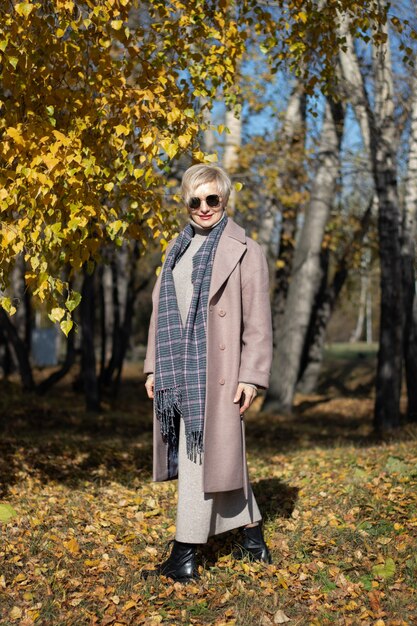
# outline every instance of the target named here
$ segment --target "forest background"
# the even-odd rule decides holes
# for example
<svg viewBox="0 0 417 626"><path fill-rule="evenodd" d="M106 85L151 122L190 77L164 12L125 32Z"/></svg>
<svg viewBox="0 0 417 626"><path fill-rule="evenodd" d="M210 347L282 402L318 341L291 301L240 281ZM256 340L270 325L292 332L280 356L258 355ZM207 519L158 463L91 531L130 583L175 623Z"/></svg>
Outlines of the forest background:
<svg viewBox="0 0 417 626"><path fill-rule="evenodd" d="M183 172L192 162L220 162L232 176L234 187L228 212L264 247L270 265L275 354L270 388L263 402L263 413L279 419L299 407L295 393L312 394L324 388L322 368L326 339L368 341L370 352L378 346L365 407L373 417L373 435L383 436L415 422L417 415L417 304L415 296L415 229L417 202L417 83L414 64L417 33L415 2L281 0L265 2L123 0L8 2L0 8L1 102L0 276L2 283L0 318L1 365L4 377L2 423L8 437L16 410L28 416L49 401L58 421L56 398L64 384L84 393L87 410L97 413L97 429L106 406L123 406L122 370L127 361L134 364L138 379L150 310L150 293L165 244L185 219L177 189ZM34 344L50 339L58 368L39 368ZM363 620L385 617L371 579L361 583L371 607ZM371 567L380 567L373 579L390 580L394 574L387 554L377 554ZM4 456L6 494L12 467L21 465L16 439ZM415 449L396 473L393 451L379 461L402 479L413 464ZM31 619L28 612L37 609L21 609L16 595L7 613L12 621ZM74 558L81 551L77 542L66 548ZM91 423L91 414L85 413L85 426ZM362 415L363 402L353 410Z"/></svg>

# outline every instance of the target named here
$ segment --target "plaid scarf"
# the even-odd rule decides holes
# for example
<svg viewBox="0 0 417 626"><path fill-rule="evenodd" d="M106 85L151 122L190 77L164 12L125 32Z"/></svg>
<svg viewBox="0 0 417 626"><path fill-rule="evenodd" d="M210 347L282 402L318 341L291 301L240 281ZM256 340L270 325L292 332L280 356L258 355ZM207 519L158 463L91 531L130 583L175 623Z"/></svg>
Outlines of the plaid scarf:
<svg viewBox="0 0 417 626"><path fill-rule="evenodd" d="M160 424L162 438L168 445L168 472L171 477L176 474L178 444L179 420L183 417L185 426L187 457L196 463L197 455L202 462L206 384L206 340L207 308L214 256L221 235L227 223L226 215L217 226L213 228L193 258L193 268L192 272L193 294L185 326L183 326L178 306L172 271L186 250L194 234L193 227L189 225L181 232L167 256L162 272L157 323L155 380L155 412Z"/></svg>

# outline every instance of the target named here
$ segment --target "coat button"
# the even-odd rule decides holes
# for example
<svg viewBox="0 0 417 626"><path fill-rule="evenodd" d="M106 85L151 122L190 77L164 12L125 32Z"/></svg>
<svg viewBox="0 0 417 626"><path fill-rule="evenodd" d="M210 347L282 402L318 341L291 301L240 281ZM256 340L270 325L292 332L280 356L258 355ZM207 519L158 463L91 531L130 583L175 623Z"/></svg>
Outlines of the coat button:
<svg viewBox="0 0 417 626"><path fill-rule="evenodd" d="M222 378L219 380L219 384L221 385L224 385L225 384L225 380L226 379Z"/></svg>
<svg viewBox="0 0 417 626"><path fill-rule="evenodd" d="M223 344L219 344L220 351L221 350L225 350L226 346Z"/></svg>
<svg viewBox="0 0 417 626"><path fill-rule="evenodd" d="M222 309L221 308L218 312L218 314L220 317L224 317L226 315L226 311Z"/></svg>

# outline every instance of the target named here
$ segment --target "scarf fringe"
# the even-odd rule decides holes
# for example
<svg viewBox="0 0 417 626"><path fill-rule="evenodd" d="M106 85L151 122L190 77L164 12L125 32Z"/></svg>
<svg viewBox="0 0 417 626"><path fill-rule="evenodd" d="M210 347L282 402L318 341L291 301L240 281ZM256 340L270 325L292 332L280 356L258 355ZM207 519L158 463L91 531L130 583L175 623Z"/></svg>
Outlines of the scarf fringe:
<svg viewBox="0 0 417 626"><path fill-rule="evenodd" d="M178 446L177 437L177 431L176 422L179 418L181 410L181 390L177 387L172 387L174 388L162 389L155 392L155 408L156 416L160 423L161 434L164 442L174 446Z"/></svg>
<svg viewBox="0 0 417 626"><path fill-rule="evenodd" d="M197 456L199 459L199 463L201 466L202 460L202 455L204 450L203 441L203 431L193 431L186 434L186 441L187 457L196 464L197 460Z"/></svg>

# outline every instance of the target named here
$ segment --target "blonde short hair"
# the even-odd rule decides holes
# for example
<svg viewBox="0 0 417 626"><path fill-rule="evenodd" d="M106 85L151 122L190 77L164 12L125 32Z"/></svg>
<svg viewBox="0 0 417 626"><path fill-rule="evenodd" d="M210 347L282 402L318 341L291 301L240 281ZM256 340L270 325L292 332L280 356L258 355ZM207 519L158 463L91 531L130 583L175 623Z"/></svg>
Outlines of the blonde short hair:
<svg viewBox="0 0 417 626"><path fill-rule="evenodd" d="M183 175L181 186L181 192L183 200L187 204L194 194L197 187L213 181L217 183L218 192L222 199L225 207L230 195L232 184L229 177L223 168L213 165L197 164L188 168Z"/></svg>

